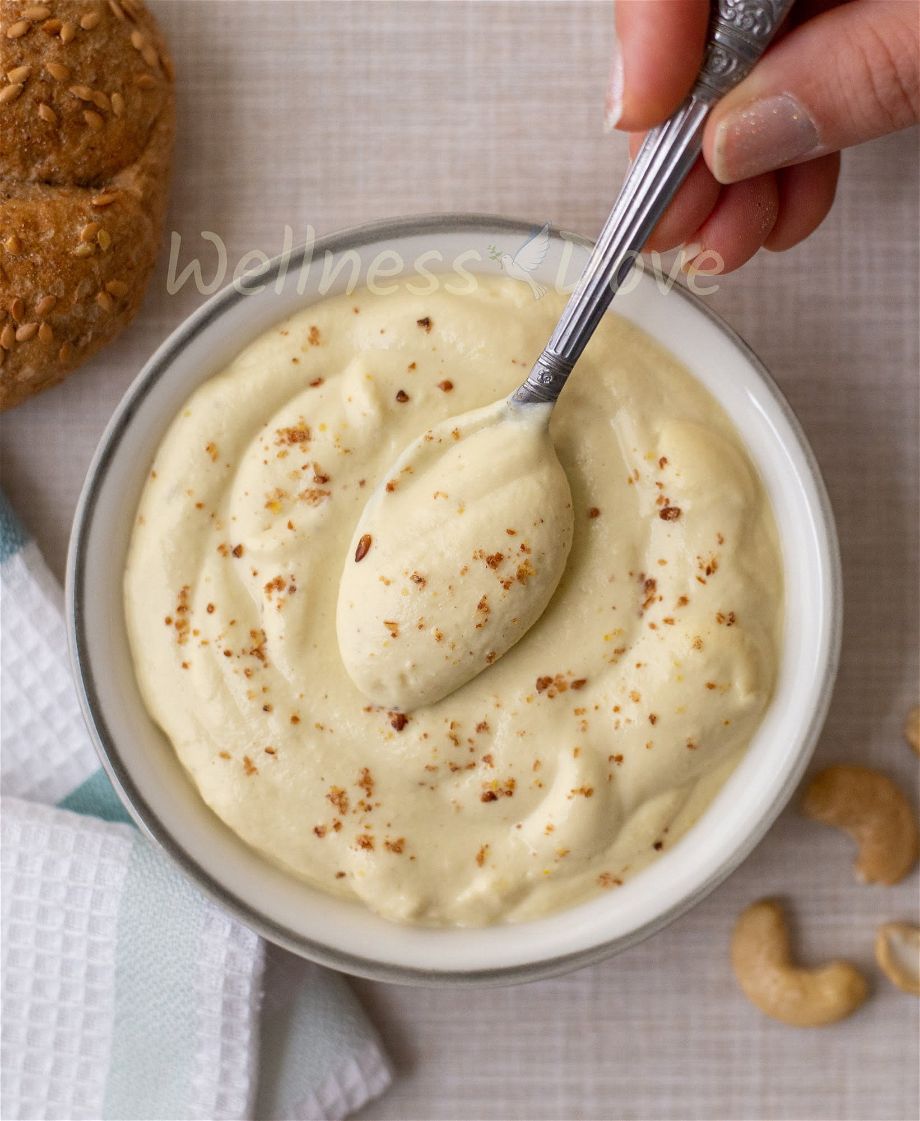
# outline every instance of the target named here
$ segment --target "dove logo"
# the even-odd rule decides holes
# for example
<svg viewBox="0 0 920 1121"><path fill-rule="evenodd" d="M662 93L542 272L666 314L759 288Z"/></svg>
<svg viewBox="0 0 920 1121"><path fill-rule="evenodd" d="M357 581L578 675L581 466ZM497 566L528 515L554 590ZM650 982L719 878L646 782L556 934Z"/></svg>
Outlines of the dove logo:
<svg viewBox="0 0 920 1121"><path fill-rule="evenodd" d="M513 255L500 251L494 246L489 246L489 254L510 277L523 281L529 285L535 300L539 300L546 294L547 288L535 280L531 274L539 268L547 254L550 241L550 223L545 223L542 228L527 240Z"/></svg>

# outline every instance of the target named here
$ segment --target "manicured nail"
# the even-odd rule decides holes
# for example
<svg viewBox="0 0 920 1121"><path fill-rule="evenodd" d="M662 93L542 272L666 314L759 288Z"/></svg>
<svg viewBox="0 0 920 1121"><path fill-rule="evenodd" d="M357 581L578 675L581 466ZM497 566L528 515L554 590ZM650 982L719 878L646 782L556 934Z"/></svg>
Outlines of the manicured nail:
<svg viewBox="0 0 920 1121"><path fill-rule="evenodd" d="M685 269L689 267L698 255L702 254L703 246L699 241L689 243L685 243L678 250L681 262L681 268Z"/></svg>
<svg viewBox="0 0 920 1121"><path fill-rule="evenodd" d="M611 132L616 128L622 114L623 102L623 63L622 56L617 45L613 58L605 102L604 119L604 127L606 132Z"/></svg>
<svg viewBox="0 0 920 1121"><path fill-rule="evenodd" d="M804 106L793 95L781 94L752 102L731 113L718 124L715 137L713 174L722 183L733 183L821 153L820 139L816 125Z"/></svg>
<svg viewBox="0 0 920 1121"><path fill-rule="evenodd" d="M694 243L684 251L681 269L688 277L701 276L706 277L720 275L724 270L725 261L717 251L704 248L698 243Z"/></svg>

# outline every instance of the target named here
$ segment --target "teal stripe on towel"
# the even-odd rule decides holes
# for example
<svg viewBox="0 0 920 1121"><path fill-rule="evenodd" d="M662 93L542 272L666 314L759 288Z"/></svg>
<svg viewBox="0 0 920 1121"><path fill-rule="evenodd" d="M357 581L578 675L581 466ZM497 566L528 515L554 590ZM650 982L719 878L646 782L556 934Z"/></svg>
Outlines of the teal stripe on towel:
<svg viewBox="0 0 920 1121"><path fill-rule="evenodd" d="M118 1121L181 1120L190 1100L194 1058L199 1048L194 1034L197 1016L195 980L198 968L205 908L199 895L158 850L138 837L130 858L120 905L115 973L115 1013L104 1117Z"/></svg>
<svg viewBox="0 0 920 1121"><path fill-rule="evenodd" d="M28 540L27 534L19 521L2 491L0 491L0 563L4 562L21 550Z"/></svg>
<svg viewBox="0 0 920 1121"><path fill-rule="evenodd" d="M58 803L59 808L87 816L92 816L106 821L133 824L133 819L128 814L103 770L100 768Z"/></svg>

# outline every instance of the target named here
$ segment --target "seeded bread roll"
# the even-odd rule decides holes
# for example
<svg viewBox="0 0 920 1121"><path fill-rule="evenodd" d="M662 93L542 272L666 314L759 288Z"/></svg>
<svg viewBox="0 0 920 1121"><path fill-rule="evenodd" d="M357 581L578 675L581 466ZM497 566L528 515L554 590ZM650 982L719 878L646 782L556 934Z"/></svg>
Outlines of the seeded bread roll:
<svg viewBox="0 0 920 1121"><path fill-rule="evenodd" d="M32 4L14 0L0 0L0 411L59 381L119 333L137 311L156 255L165 208L174 128L173 70L157 25L139 0L65 0Z"/></svg>

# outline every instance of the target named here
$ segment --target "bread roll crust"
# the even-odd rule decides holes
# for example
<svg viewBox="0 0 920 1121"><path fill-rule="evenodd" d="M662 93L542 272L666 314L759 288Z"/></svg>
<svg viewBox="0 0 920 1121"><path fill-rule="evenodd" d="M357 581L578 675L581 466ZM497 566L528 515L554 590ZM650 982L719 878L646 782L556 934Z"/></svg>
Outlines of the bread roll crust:
<svg viewBox="0 0 920 1121"><path fill-rule="evenodd" d="M60 380L118 334L136 313L157 252L165 208L174 131L173 70L156 23L138 0L59 0L34 3L0 0L0 393L0 409L6 409Z"/></svg>

